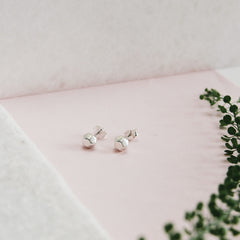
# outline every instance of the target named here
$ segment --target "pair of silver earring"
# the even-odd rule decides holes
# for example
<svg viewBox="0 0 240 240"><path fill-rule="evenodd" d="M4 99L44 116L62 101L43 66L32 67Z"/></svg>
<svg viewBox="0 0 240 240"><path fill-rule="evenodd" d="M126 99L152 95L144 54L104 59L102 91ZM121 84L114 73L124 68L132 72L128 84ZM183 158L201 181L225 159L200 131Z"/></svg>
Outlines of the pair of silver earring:
<svg viewBox="0 0 240 240"><path fill-rule="evenodd" d="M96 144L98 139L99 140L104 139L107 134L105 130L100 126L96 126L94 129L93 133L88 133L84 134L83 138L82 143L85 148L93 148ZM117 136L114 141L114 146L115 150L120 151L124 151L127 147L130 141L134 140L138 135L137 129L133 129L131 130L127 130L124 134L124 135Z"/></svg>

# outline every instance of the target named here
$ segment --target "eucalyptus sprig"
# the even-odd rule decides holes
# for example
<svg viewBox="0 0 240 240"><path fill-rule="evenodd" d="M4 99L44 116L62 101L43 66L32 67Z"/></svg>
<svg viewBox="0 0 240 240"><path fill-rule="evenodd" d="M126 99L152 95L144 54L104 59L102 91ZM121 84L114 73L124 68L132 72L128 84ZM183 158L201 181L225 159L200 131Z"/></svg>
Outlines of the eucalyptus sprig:
<svg viewBox="0 0 240 240"><path fill-rule="evenodd" d="M224 114L222 118L219 122L221 128L227 128L227 131L228 135L224 135L221 137L224 142L225 140L225 148L226 146L225 155L229 156L228 157L227 160L231 163L236 164L240 162L240 146L239 142L240 138L240 123L239 108L237 104L239 103L239 99L236 103L233 103L230 96L229 95L223 96L220 95L220 93L213 89L209 90L205 88L205 94L200 95L200 99L205 100L206 100L212 105L216 105L214 104L219 103L218 106L218 111L222 112Z"/></svg>
<svg viewBox="0 0 240 240"><path fill-rule="evenodd" d="M170 240L207 240L210 235L214 236L220 240L240 239L240 227L239 223L240 219L240 142L240 110L238 105L240 100L233 102L229 95L223 96L215 89L207 89L206 87L204 94L200 95L200 99L208 101L211 106L218 104L217 110L224 114L219 122L220 124L220 128L224 128L227 130L227 134L222 136L221 138L225 143L226 148L224 152L227 158L227 161L231 164L228 168L224 181L220 184L219 184L217 193L212 193L206 206L200 201L193 210L185 213L185 217L188 227L185 227L182 231L177 231L173 223L168 223L163 227ZM142 236L139 240L145 240Z"/></svg>

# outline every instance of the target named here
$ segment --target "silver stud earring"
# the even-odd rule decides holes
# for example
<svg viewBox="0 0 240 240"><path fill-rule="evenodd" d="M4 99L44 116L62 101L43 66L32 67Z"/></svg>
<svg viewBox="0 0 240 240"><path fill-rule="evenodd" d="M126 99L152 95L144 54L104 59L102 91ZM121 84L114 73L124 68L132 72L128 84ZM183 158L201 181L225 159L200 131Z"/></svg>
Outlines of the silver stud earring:
<svg viewBox="0 0 240 240"><path fill-rule="evenodd" d="M93 133L88 133L84 134L83 138L82 143L85 148L91 148L95 146L97 142L97 140L99 140L104 139L107 133L106 132L102 127L98 126L97 125L94 129Z"/></svg>
<svg viewBox="0 0 240 240"><path fill-rule="evenodd" d="M135 139L138 135L137 129L132 129L134 130L127 130L124 135L125 136L119 136L115 138L114 147L115 149L119 151L123 151L127 148L129 141L131 141Z"/></svg>

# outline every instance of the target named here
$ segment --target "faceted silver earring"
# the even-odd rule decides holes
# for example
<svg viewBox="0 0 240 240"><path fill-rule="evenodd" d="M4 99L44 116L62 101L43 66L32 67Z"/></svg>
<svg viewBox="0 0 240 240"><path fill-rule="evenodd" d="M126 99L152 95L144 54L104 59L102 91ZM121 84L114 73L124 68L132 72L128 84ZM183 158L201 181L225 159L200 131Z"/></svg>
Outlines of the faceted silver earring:
<svg viewBox="0 0 240 240"><path fill-rule="evenodd" d="M124 136L119 136L115 138L114 147L115 149L119 151L123 151L127 148L129 141L131 141L135 139L138 135L137 129L132 129L134 130L129 130L125 132Z"/></svg>
<svg viewBox="0 0 240 240"><path fill-rule="evenodd" d="M124 135L129 141L131 141L135 139L138 135L137 129L133 129L131 130L127 130Z"/></svg>
<svg viewBox="0 0 240 240"><path fill-rule="evenodd" d="M116 150L121 151L125 150L127 147L129 142L128 139L123 136L119 136L115 138L114 147Z"/></svg>
<svg viewBox="0 0 240 240"><path fill-rule="evenodd" d="M105 138L106 134L107 134L105 130L101 127L100 126L96 126L94 129L93 133L86 133L83 137L82 143L85 148L91 148L95 146L97 142L97 140L99 140Z"/></svg>

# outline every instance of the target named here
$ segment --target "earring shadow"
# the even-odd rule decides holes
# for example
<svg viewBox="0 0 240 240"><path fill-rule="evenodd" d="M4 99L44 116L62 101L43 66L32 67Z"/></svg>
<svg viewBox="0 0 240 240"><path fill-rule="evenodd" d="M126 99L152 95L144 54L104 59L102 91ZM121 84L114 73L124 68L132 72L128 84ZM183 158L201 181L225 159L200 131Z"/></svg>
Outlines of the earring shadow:
<svg viewBox="0 0 240 240"><path fill-rule="evenodd" d="M88 148L84 146L82 146L82 149L85 151L93 152L94 151L94 147L90 148Z"/></svg>

